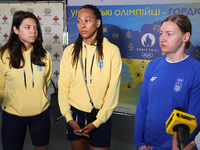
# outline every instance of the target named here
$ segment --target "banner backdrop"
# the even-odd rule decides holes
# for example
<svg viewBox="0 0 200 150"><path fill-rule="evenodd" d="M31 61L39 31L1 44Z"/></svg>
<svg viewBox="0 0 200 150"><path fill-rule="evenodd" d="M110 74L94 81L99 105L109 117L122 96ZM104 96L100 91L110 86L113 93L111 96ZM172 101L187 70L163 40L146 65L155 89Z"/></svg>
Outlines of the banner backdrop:
<svg viewBox="0 0 200 150"><path fill-rule="evenodd" d="M43 47L48 51L51 53L53 69L52 72L52 79L57 83L59 72L60 59L63 52L63 3L12 3L14 4L11 3L7 4L0 4L0 46L4 45L7 41L9 37L10 31L11 28L13 15L16 11L21 10L32 12L39 19L42 30L43 38L44 42L43 43ZM51 84L48 90L48 94L49 96L52 92L53 94L53 88Z"/></svg>
<svg viewBox="0 0 200 150"><path fill-rule="evenodd" d="M180 3L192 3L197 2L198 4L199 0L166 0L168 1L160 0L68 0L68 5L71 6L81 6L85 4L92 4L97 6L106 5L129 5L146 4L170 4L175 3L173 4Z"/></svg>
<svg viewBox="0 0 200 150"><path fill-rule="evenodd" d="M120 112L134 114L139 97L144 75L145 68L150 61L159 57L163 55L160 48L159 43L159 33L161 21L167 17L171 15L178 14L182 14L186 15L190 18L193 27L192 32L192 38L191 36L192 45L187 52L199 61L200 61L200 30L199 26L200 22L200 3L178 3L176 4L156 4L134 5L109 5L97 6L101 11L102 15L104 36L120 48L123 64L121 85L119 103L115 111ZM78 30L76 26L77 13L80 6L68 6L68 30L69 44L73 43L79 35Z"/></svg>

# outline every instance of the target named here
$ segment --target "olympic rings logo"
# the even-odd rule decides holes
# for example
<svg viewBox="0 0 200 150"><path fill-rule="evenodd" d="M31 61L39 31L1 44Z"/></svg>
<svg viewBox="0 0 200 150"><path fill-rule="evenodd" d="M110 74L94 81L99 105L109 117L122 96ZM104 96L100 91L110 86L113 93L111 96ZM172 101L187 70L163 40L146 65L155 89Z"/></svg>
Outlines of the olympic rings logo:
<svg viewBox="0 0 200 150"><path fill-rule="evenodd" d="M141 54L143 58L149 58L153 57L153 53L151 53L145 52L147 53L143 52Z"/></svg>

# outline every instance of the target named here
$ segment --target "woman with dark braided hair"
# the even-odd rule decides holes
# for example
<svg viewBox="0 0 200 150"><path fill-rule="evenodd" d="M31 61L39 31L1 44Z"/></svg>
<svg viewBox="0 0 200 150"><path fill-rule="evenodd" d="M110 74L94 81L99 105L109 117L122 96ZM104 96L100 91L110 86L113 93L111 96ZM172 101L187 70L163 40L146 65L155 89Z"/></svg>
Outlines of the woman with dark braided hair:
<svg viewBox="0 0 200 150"><path fill-rule="evenodd" d="M103 32L101 14L98 8L92 5L84 5L79 10L77 18L77 25L79 32L79 36L75 43L70 45L65 49L61 60L60 69L60 74L58 83L59 89L59 104L62 115L67 119L68 141L69 139L73 150L108 150L110 146L111 130L111 120L110 118L114 109L118 103L120 84L122 63L119 49L114 45L110 43L107 39L103 37ZM95 119L90 122L90 118L92 108L99 109Z"/></svg>

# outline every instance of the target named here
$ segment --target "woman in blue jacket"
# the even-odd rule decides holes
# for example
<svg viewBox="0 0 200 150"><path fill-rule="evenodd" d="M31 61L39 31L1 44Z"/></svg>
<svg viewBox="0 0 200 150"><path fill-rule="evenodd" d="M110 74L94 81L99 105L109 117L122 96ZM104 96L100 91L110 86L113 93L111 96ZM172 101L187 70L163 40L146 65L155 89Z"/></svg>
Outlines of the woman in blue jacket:
<svg viewBox="0 0 200 150"><path fill-rule="evenodd" d="M172 150L172 142L173 136L166 133L165 123L168 119L175 107L182 107L185 112L196 116L198 126L195 130L189 137L189 141L192 141L198 133L200 129L199 125L200 123L200 63L185 52L190 47L191 43L190 41L190 37L192 33L192 28L191 23L188 17L180 14L176 14L165 19L161 24L159 41L162 52L166 53L166 55L154 60L149 63L146 69L142 88L141 93L137 107L136 113L135 124L135 141L136 147L140 150Z"/></svg>

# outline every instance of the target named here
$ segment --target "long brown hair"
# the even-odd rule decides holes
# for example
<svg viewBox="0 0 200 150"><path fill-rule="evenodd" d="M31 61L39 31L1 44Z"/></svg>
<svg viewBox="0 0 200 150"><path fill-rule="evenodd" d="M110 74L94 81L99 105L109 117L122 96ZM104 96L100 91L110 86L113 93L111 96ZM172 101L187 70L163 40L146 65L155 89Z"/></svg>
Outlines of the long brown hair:
<svg viewBox="0 0 200 150"><path fill-rule="evenodd" d="M24 58L22 54L22 49L25 49L26 51L26 48L23 42L22 43L18 36L13 30L14 25L18 30L23 20L27 18L31 18L34 19L38 27L37 29L38 31L38 36L34 43L33 44L33 49L31 53L31 62L36 65L43 66L47 65L41 60L44 58L46 58L46 51L42 46L43 39L42 36L42 32L40 26L39 20L37 18L33 13L22 11L18 11L14 14L11 29L10 36L6 44L0 49L1 55L1 59L3 59L3 55L6 49L8 49L10 57L10 66L14 68L21 68L24 66L25 62Z"/></svg>
<svg viewBox="0 0 200 150"><path fill-rule="evenodd" d="M91 9L94 14L96 18L96 19L100 19L101 21L100 27L97 30L97 35L93 41L92 41L91 45L95 45L93 44L97 42L97 51L98 59L103 59L103 35L102 18L100 10L95 6L93 5L85 5L83 6L79 9L79 11L84 8L87 9ZM82 53L82 43L83 39L81 35L80 36L80 32L79 35L77 39L74 44L73 49L72 55L73 57L72 64L73 68L75 66L77 67L78 60L79 58L79 54Z"/></svg>

